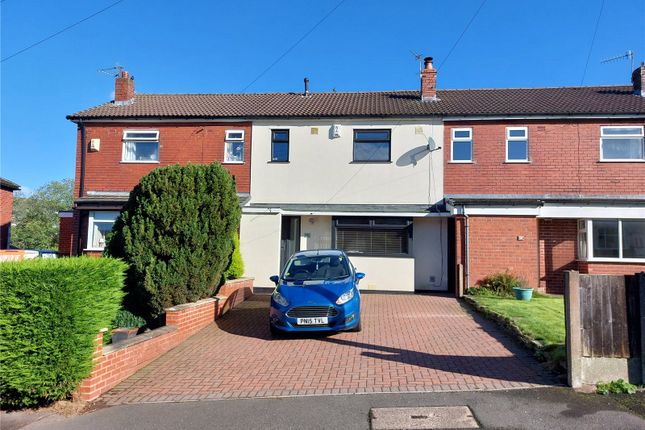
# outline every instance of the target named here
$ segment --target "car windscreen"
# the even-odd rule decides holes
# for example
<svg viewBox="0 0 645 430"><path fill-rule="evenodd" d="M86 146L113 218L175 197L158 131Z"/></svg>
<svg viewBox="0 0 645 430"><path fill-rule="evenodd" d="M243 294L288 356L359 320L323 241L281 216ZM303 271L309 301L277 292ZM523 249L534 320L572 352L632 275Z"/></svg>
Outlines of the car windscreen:
<svg viewBox="0 0 645 430"><path fill-rule="evenodd" d="M283 275L283 280L288 281L336 280L348 277L351 273L349 267L347 259L344 255L320 255L316 256L298 256L291 259Z"/></svg>

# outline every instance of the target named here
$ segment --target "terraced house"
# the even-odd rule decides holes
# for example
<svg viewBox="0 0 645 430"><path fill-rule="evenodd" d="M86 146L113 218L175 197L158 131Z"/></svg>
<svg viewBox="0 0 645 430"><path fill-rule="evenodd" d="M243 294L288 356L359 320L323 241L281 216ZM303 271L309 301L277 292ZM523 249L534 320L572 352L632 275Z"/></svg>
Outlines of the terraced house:
<svg viewBox="0 0 645 430"><path fill-rule="evenodd" d="M269 276L277 273L294 250L340 248L350 255L355 266L368 275L361 284L364 289L410 291L460 291L492 273L508 270L523 276L532 287L561 292L561 271L576 268L583 272L628 273L645 269L645 152L643 132L645 121L645 65L635 69L631 86L516 89L437 90L437 75L430 58L426 59L419 90L374 92L309 92L307 79L303 92L250 94L136 94L133 80L124 72L116 79L115 100L68 116L78 127L75 207L61 218L61 253L68 255L101 251L105 236L132 187L151 169L168 164L220 162L235 176L243 212L240 236L248 276L255 277L257 286L270 285Z"/></svg>

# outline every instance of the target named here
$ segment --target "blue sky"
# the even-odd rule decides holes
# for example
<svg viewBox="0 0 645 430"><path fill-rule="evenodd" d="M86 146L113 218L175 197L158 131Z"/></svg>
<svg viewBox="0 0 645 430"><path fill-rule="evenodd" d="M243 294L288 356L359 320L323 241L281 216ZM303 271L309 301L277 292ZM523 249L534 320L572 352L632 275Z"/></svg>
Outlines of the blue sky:
<svg viewBox="0 0 645 430"><path fill-rule="evenodd" d="M240 92L337 4L339 0L289 0L281 1L239 0L219 3L205 0L169 1L128 0L62 34L1 64L0 175L23 185L28 191L53 180L74 176L75 125L65 119L65 115L111 100L114 79L96 70L122 64L136 77L136 92L167 93ZM246 92L301 91L303 77L310 77L312 91L356 91L418 88L418 65L410 51L435 57L435 65L439 65L438 86L444 88L523 87L580 85L602 0L538 1L488 0L446 62L447 54L482 1L478 0L451 1L405 0L391 1L345 0L335 12ZM623 54L628 48L636 52L635 65L645 60L645 0L606 0L584 81L584 85L629 83L627 62L600 64L601 59ZM3 58L111 4L114 0L75 1L67 0L4 0L1 4L1 54Z"/></svg>

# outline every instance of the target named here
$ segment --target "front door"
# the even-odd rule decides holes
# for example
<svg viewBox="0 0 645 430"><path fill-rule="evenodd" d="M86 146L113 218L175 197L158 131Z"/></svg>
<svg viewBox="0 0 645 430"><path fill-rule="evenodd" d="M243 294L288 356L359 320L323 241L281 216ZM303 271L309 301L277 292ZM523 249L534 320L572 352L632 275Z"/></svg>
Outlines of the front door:
<svg viewBox="0 0 645 430"><path fill-rule="evenodd" d="M289 258L296 252L300 250L300 216L282 216L281 239L280 270L281 273Z"/></svg>

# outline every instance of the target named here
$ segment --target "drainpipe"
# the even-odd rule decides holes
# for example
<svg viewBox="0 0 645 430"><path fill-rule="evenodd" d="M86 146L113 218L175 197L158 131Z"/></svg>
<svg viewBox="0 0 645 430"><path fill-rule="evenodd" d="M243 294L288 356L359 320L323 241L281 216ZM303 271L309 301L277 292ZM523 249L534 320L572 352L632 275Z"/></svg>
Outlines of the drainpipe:
<svg viewBox="0 0 645 430"><path fill-rule="evenodd" d="M465 220L465 253L464 258L465 286L467 291L470 287L470 281L469 283L470 276L469 271L470 273L469 262L469 217L466 212L465 205L462 205L462 212L464 216Z"/></svg>
<svg viewBox="0 0 645 430"><path fill-rule="evenodd" d="M80 139L81 147L81 162L79 180L79 198L83 196L84 192L85 171L86 157L86 131L85 126L82 119L78 121L79 123L81 135ZM80 255L82 251L82 229L81 216L80 211L77 211L78 215L77 241L77 246L76 255Z"/></svg>

